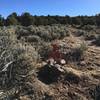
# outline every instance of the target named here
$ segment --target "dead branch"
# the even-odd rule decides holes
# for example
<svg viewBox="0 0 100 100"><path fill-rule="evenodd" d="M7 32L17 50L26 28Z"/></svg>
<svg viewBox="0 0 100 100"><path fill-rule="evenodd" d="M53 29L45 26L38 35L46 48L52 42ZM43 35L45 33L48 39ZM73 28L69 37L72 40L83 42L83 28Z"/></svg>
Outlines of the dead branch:
<svg viewBox="0 0 100 100"><path fill-rule="evenodd" d="M6 64L3 68L2 72L8 71L7 70L7 68L15 61L10 61L10 62Z"/></svg>
<svg viewBox="0 0 100 100"><path fill-rule="evenodd" d="M1 59L6 52L7 51L3 51L1 54L0 59Z"/></svg>

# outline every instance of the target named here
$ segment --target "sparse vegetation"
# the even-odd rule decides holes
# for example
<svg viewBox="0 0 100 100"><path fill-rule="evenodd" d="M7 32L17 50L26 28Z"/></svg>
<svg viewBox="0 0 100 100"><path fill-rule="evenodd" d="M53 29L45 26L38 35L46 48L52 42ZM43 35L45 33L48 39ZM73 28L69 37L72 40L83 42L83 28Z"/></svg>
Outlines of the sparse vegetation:
<svg viewBox="0 0 100 100"><path fill-rule="evenodd" d="M49 25L48 26L46 21L45 23L45 27L42 23L41 19L37 16L34 16L41 22L41 26L32 26L34 25L29 26L27 25L31 25L28 23L24 23L22 24L26 26L20 26L21 23L18 22L18 25L14 26L0 27L0 96L0 100L4 99L5 100L7 99L11 100L15 99L22 100L26 99L35 100L45 100L49 98L51 100L61 100L67 98L69 99L67 100L96 100L94 99L99 100L98 98L100 97L98 84L100 83L100 74L99 70L100 62L99 64L100 59L100 55L99 57L100 52L100 48L96 46L100 44L99 29L98 27L90 26L85 25L84 27L79 27L79 28L68 25L61 25L66 22L61 22L62 24ZM24 15L21 15L25 18L27 16L27 20L31 20L29 13ZM82 24L79 19L80 19L80 16L77 20L73 19L74 23L78 24L78 23ZM53 19L52 19L51 23L59 23ZM18 18L15 13L13 16L14 17ZM95 45L91 43L95 40ZM57 55L57 59L56 61L54 57ZM12 17L10 16L10 20L12 20ZM50 59L52 63L51 65L50 63ZM63 65L61 61L65 63ZM43 16L41 17L45 20ZM40 23L35 23L39 25ZM18 19L18 21L21 20L21 19ZM50 15L49 18L51 18ZM2 89L3 92L1 92Z"/></svg>

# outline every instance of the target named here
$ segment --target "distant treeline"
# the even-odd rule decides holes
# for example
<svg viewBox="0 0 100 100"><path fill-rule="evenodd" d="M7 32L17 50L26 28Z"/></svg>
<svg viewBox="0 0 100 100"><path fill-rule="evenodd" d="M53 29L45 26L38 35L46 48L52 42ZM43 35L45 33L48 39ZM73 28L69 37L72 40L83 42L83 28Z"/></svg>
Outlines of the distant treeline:
<svg viewBox="0 0 100 100"><path fill-rule="evenodd" d="M10 14L6 19L0 15L0 26L4 26L15 25L21 25L25 26L34 25L47 25L58 24L62 24L77 25L95 25L100 26L100 14L98 14L94 16L79 16L71 17L67 15L65 16L49 16L51 15L45 16L38 16L34 15L34 16L29 13L26 12L19 16L20 15L16 15L18 14L14 12L15 13Z"/></svg>

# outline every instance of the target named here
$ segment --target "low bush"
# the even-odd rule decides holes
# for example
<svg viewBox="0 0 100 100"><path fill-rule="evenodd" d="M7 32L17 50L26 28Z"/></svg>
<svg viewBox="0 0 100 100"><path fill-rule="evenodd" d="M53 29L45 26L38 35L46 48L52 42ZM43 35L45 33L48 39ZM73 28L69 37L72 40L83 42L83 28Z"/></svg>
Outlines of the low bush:
<svg viewBox="0 0 100 100"><path fill-rule="evenodd" d="M67 52L65 57L66 61L79 61L84 58L84 54L87 49L87 47L85 43L82 43L79 47L73 48L68 52Z"/></svg>
<svg viewBox="0 0 100 100"><path fill-rule="evenodd" d="M100 98L100 85L97 85L95 88L90 90L89 92L91 96L94 100L99 100Z"/></svg>
<svg viewBox="0 0 100 100"><path fill-rule="evenodd" d="M16 29L16 34L19 36L28 36L32 34L26 29L23 28L23 27L21 28L17 30Z"/></svg>
<svg viewBox="0 0 100 100"><path fill-rule="evenodd" d="M96 32L94 31L88 31L90 32L86 32L86 34L84 34L85 39L88 40L92 40L96 39Z"/></svg>
<svg viewBox="0 0 100 100"><path fill-rule="evenodd" d="M100 36L99 34L97 38L96 36L95 43L98 47L99 45L100 47Z"/></svg>
<svg viewBox="0 0 100 100"><path fill-rule="evenodd" d="M85 43L82 43L80 46L80 47L73 49L76 50L72 53L74 54L72 54L76 61L77 61L83 58L84 56L84 54L87 49L87 47Z"/></svg>
<svg viewBox="0 0 100 100"><path fill-rule="evenodd" d="M38 52L40 55L42 59L43 60L47 60L50 52L52 49L52 48L49 44L45 43L43 43L43 45L39 48Z"/></svg>
<svg viewBox="0 0 100 100"><path fill-rule="evenodd" d="M31 36L29 36L25 37L25 41L28 42L37 42L41 41L41 38L39 36L33 35Z"/></svg>
<svg viewBox="0 0 100 100"><path fill-rule="evenodd" d="M83 36L87 33L86 32L82 30L79 30L75 32L75 35L78 36Z"/></svg>
<svg viewBox="0 0 100 100"><path fill-rule="evenodd" d="M93 34L89 34L85 36L85 39L88 40L93 40L97 37Z"/></svg>
<svg viewBox="0 0 100 100"><path fill-rule="evenodd" d="M35 55L36 51L35 52L33 48L31 48L31 49L27 47L27 48L26 50L24 43L22 46L22 43L18 42L16 35L8 33L3 33L5 34L0 33L0 88L4 89L5 88L9 88L15 86L19 83L19 85L22 81L23 83L25 79L26 80L23 76L27 75L31 68L33 67L32 62L33 62L38 58L35 58L39 56ZM33 52L35 53L32 53Z"/></svg>

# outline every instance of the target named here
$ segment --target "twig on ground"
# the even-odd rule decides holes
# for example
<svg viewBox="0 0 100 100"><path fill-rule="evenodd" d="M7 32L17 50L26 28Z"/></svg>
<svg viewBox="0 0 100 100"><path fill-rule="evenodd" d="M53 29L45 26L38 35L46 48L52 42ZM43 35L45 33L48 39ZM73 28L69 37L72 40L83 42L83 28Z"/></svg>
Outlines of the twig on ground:
<svg viewBox="0 0 100 100"><path fill-rule="evenodd" d="M6 64L3 68L2 72L3 72L7 71L7 69L9 66L10 65L15 61L10 61L10 62Z"/></svg>

